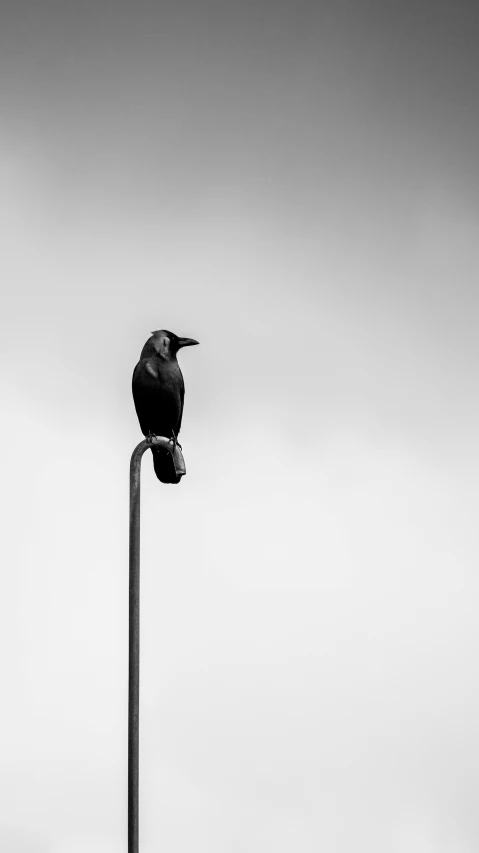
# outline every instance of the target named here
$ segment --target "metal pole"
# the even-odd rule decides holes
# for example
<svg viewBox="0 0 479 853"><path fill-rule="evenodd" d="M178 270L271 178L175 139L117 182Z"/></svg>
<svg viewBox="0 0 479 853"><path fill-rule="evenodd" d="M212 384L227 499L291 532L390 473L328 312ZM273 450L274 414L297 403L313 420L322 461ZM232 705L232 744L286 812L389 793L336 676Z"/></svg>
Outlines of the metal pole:
<svg viewBox="0 0 479 853"><path fill-rule="evenodd" d="M128 853L138 853L139 849L139 652L140 630L139 614L140 594L140 495L141 461L144 451L153 445L163 446L171 453L178 477L184 476L185 470L184 460L179 447L167 438L154 436L141 442L132 453L130 464L130 512L129 535L129 677L128 700Z"/></svg>

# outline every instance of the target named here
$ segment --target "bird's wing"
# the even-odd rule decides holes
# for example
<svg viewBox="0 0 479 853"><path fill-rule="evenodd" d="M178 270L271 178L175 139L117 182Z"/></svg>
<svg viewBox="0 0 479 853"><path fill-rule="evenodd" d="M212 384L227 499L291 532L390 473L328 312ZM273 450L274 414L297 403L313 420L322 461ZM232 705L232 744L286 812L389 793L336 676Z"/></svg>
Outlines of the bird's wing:
<svg viewBox="0 0 479 853"><path fill-rule="evenodd" d="M172 373L168 370L161 378L158 373L158 367L147 359L142 359L136 367L133 375L132 386L134 402L141 428L145 436L149 433L171 437L173 430L177 436L181 425L184 394L184 386L183 379L179 370Z"/></svg>
<svg viewBox="0 0 479 853"><path fill-rule="evenodd" d="M135 367L132 378L132 389L134 402L141 429L144 435L147 435L149 431L149 422L148 412L149 408L143 380L143 372L144 366L141 361Z"/></svg>

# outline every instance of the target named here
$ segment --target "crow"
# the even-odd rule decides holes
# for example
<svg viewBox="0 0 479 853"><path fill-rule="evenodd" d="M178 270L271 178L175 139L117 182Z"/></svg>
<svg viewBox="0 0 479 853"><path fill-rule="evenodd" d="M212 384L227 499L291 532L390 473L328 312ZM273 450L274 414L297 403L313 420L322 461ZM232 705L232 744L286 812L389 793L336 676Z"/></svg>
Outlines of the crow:
<svg viewBox="0 0 479 853"><path fill-rule="evenodd" d="M176 442L181 426L184 401L184 380L177 359L177 352L182 347L195 345L199 342L191 338L181 338L167 330L157 330L146 342L141 352L140 359L133 372L132 384L133 398L141 429L146 437L154 435L167 437ZM166 449L159 447L152 447L155 474L162 483L177 483L181 478L177 477L171 455Z"/></svg>

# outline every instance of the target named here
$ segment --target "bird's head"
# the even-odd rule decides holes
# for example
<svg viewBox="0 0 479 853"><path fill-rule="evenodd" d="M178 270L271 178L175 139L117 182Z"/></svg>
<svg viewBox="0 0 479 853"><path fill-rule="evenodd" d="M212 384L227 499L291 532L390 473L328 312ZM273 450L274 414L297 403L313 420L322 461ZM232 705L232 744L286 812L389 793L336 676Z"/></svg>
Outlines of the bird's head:
<svg viewBox="0 0 479 853"><path fill-rule="evenodd" d="M176 358L177 350L187 346L197 345L199 342L195 339L183 337L179 337L175 334L167 330L158 330L153 332L143 348L140 358L150 357L155 355L166 359Z"/></svg>

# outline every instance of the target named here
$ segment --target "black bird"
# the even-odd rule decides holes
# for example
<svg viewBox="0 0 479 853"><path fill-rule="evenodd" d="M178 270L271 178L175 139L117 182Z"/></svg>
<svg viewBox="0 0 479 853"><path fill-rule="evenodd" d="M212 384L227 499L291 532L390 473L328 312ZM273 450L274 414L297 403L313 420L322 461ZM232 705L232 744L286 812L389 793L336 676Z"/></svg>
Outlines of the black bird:
<svg viewBox="0 0 479 853"><path fill-rule="evenodd" d="M180 348L198 344L196 340L189 338L181 338L167 330L154 331L144 346L139 361L134 370L132 382L133 397L141 429L145 436L156 435L171 438L176 442L181 426L184 401L184 380L177 359L177 353ZM159 447L152 447L155 473L162 483L177 483L180 479L176 475L171 455L166 449Z"/></svg>

